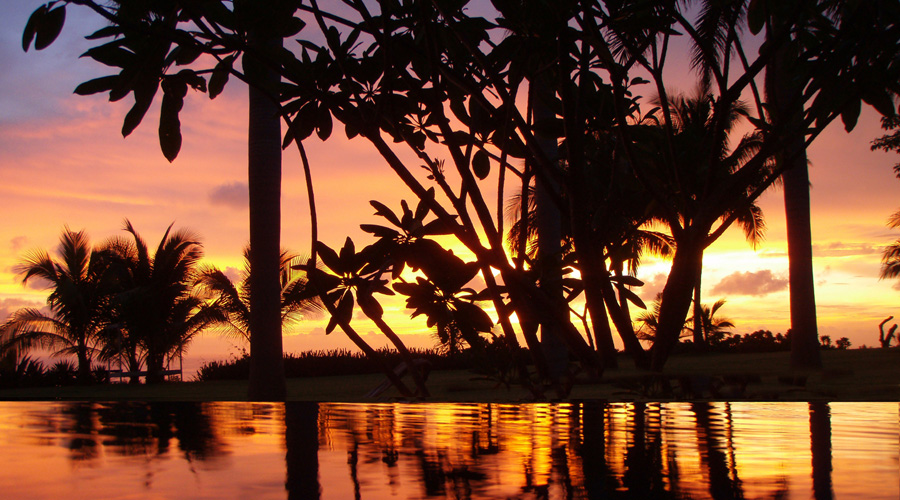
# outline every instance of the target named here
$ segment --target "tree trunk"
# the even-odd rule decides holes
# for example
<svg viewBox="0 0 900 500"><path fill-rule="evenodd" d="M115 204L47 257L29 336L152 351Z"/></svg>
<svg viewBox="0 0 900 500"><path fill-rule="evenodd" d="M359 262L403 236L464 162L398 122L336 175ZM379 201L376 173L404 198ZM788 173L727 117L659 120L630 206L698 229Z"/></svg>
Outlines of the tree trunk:
<svg viewBox="0 0 900 500"><path fill-rule="evenodd" d="M576 253L581 266L582 279L587 307L590 315L596 341L596 348L601 357L604 368L614 369L618 367L616 353L605 305L604 300L603 280L608 280L608 273L602 261L602 252L598 251L587 240L590 236L584 236L576 239ZM588 221L573 220L573 226L582 227ZM580 236L580 230L573 228L573 232Z"/></svg>
<svg viewBox="0 0 900 500"><path fill-rule="evenodd" d="M538 257L540 268L540 288L550 297L554 307L568 314L563 295L561 265L561 243L562 239L561 212L554 199L554 194L559 193L559 185L549 180L553 175L549 171L546 176L537 176L535 197L538 241ZM555 382L566 374L568 361L568 350L559 330L562 326L551 320L541 322L541 347L548 365L549 377ZM534 87L532 100L535 122L553 118L555 114L551 107L553 96L550 76L546 74L536 77L532 83ZM538 138L538 146L548 160L548 165L535 165L535 168L545 168L554 169L559 155L556 137L546 137L536 134Z"/></svg>
<svg viewBox="0 0 900 500"><path fill-rule="evenodd" d="M408 371L412 376L417 389L416 395L420 397L425 398L430 395L425 383L425 368L416 365L411 353L399 337L383 319L380 314L372 313L363 308L365 313L369 318L392 343L398 351L404 363L406 363Z"/></svg>
<svg viewBox="0 0 900 500"><path fill-rule="evenodd" d="M795 369L821 369L818 337L812 259L809 201L809 181L804 135L801 131L802 124L801 89L795 82L797 75L792 70L796 65L788 48L782 48L767 68L765 76L765 87L771 121L781 133L792 137L781 151L778 158L784 168L782 178L784 189L785 211L788 245L791 329L791 367Z"/></svg>
<svg viewBox="0 0 900 500"><path fill-rule="evenodd" d="M681 240L676 242L676 248L670 273L663 291L655 342L652 349L651 369L655 371L661 371L667 360L673 348L677 343L690 307L697 271L701 264L702 256L702 245L691 238L690 228Z"/></svg>
<svg viewBox="0 0 900 500"><path fill-rule="evenodd" d="M127 363L127 367L128 371L136 375L131 375L129 378L129 384L134 385L140 384L140 376L135 374L140 373L141 369L140 363L134 355L130 355Z"/></svg>
<svg viewBox="0 0 900 500"><path fill-rule="evenodd" d="M87 354L87 347L79 345L77 354L78 362L78 371L77 376L79 383L86 384L91 382L91 362Z"/></svg>
<svg viewBox="0 0 900 500"><path fill-rule="evenodd" d="M809 205L809 183L805 151L782 176L784 191L789 263L790 308L791 324L791 367L795 369L817 369L822 367L821 357L819 351L814 283Z"/></svg>
<svg viewBox="0 0 900 500"><path fill-rule="evenodd" d="M631 319L627 312L616 300L616 293L612 283L607 275L600 283L603 290L603 296L608 310L619 335L623 342L625 350L633 359L636 367L640 369L645 369L649 368L649 362L646 352L641 345L634 331Z"/></svg>
<svg viewBox="0 0 900 500"><path fill-rule="evenodd" d="M147 368L146 383L149 384L154 384L164 382L164 377L162 373L164 368L164 354L153 352L148 354L146 361Z"/></svg>
<svg viewBox="0 0 900 500"><path fill-rule="evenodd" d="M251 56L244 55L244 70L251 82L260 82L261 88L251 85L249 89L248 152L248 169L250 228L250 373L248 397L251 401L283 401L286 395L281 326L280 252L281 137L280 117L277 103L270 96L277 95L277 86L280 81L278 73L266 67ZM258 50L276 50L282 46L282 39L265 31L265 26L257 26L249 35L249 44Z"/></svg>
<svg viewBox="0 0 900 500"><path fill-rule="evenodd" d="M696 347L704 346L708 345L704 334L701 298L702 266L702 253L701 255L701 263L698 269L695 281L693 301L693 342Z"/></svg>

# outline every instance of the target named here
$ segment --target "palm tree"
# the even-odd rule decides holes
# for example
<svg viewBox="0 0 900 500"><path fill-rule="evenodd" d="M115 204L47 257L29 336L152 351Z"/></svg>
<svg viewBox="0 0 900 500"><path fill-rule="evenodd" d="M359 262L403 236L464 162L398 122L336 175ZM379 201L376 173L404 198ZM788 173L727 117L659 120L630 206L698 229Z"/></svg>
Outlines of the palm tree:
<svg viewBox="0 0 900 500"><path fill-rule="evenodd" d="M226 314L228 320L220 325L226 334L245 343L250 343L250 324L251 310L249 289L250 273L250 250L248 246L244 251L245 266L240 281L237 285L220 270L212 266L202 267L197 277L196 284L206 296L212 297L216 306ZM305 274L297 271L294 266L300 266L308 261L304 258L282 249L280 260L281 306L282 325L288 324L301 318L308 318L320 314L323 308L318 298L308 298L307 288L308 284Z"/></svg>
<svg viewBox="0 0 900 500"><path fill-rule="evenodd" d="M891 244L887 246L883 252L882 259L882 265L880 273L880 279L893 278L900 276L900 238ZM892 228L896 228L900 227L900 210L891 215L888 221L888 227Z"/></svg>
<svg viewBox="0 0 900 500"><path fill-rule="evenodd" d="M6 339L0 346L0 352L10 352L13 348L20 351L36 347L51 348L55 355L75 355L78 362L78 378L82 383L91 379L91 362L98 348L100 335L109 323L111 309L112 283L107 272L108 264L103 253L92 248L84 231L73 232L66 226L61 237L56 259L44 250L34 251L16 268L24 283L34 280L44 280L52 291L46 300L51 311L47 312L33 308L24 308L17 311L0 327L0 338Z"/></svg>
<svg viewBox="0 0 900 500"><path fill-rule="evenodd" d="M250 350L251 354L248 396L251 400L279 401L286 398L286 386L283 356L280 272L281 194L282 160L279 95L280 74L253 56L264 53L274 54L283 48L283 40L272 27L280 9L273 9L266 17L251 19L248 37L248 53L244 57L244 69L248 81L253 82L249 87L248 146L248 178L250 221L250 268L249 287L251 311L250 320ZM266 12L260 0L254 0L257 13Z"/></svg>
<svg viewBox="0 0 900 500"><path fill-rule="evenodd" d="M115 258L125 267L127 276L122 279L123 291L116 297L117 319L127 333L128 341L142 350L147 370L147 383L163 381L164 365L183 352L194 336L207 327L225 320L225 315L217 307L207 304L193 288L202 251L198 238L194 234L183 230L172 233L170 224L152 257L146 244L126 218L125 229L133 236L133 241L119 240L110 246L117 252Z"/></svg>
<svg viewBox="0 0 900 500"><path fill-rule="evenodd" d="M660 313L661 341L654 344L654 369L660 369L683 326L683 319L691 304L691 292L698 288L704 252L734 221L740 226L751 243L760 242L764 229L761 212L751 197L759 182L764 180L772 166L770 161L752 178L742 177L741 183L735 180L744 165L757 154L762 143L762 137L756 133L747 134L732 148L729 144L729 136L747 110L741 102L721 102L702 84L693 97L670 96L666 106L667 111L660 121L666 127L651 127L643 131L648 149L645 159L653 167L651 180L659 190L666 189L664 202L672 215L665 219L675 242L672 270L664 290ZM714 228L717 220L724 221Z"/></svg>
<svg viewBox="0 0 900 500"><path fill-rule="evenodd" d="M789 262L789 279L791 330L793 334L791 345L791 365L795 368L822 368L818 342L814 279L813 275L808 164L804 135L794 134L778 156L784 170L781 178L784 190L784 200ZM793 46L789 45L780 49L774 59L766 69L765 78L766 99L769 104L769 118L775 126L797 130L801 125L803 114L803 104L800 95L803 91L803 70L798 68ZM775 17L772 23L767 23L766 35L769 39L782 22Z"/></svg>
<svg viewBox="0 0 900 500"><path fill-rule="evenodd" d="M728 133L720 135L718 141L708 142L711 135L709 128L712 121L715 101L702 84L694 97L676 96L669 103L679 140L674 141L675 155L684 157L679 174L681 182L690 184L688 196L695 198L702 197L704 193L717 188L717 184L723 184L728 180L722 175L737 171L743 162L756 152L760 144L758 137L749 137L734 150L729 153L727 145ZM728 216L735 212L737 225L742 229L748 242L755 249L762 240L766 229L761 209L754 200L738 200L734 207L726 208ZM695 345L705 345L707 337L704 332L703 313L701 305L702 257L705 249L701 249L700 264L697 269L693 300L693 340ZM727 132L732 130L734 123L742 115L746 115L748 111L742 103L735 103L732 113L726 119L732 122L725 126ZM707 173L711 157L721 163L719 172Z"/></svg>
<svg viewBox="0 0 900 500"><path fill-rule="evenodd" d="M699 320L699 324L702 329L702 341L706 344L715 344L721 342L729 329L734 328L734 323L728 318L717 317L716 314L721 307L725 304L726 299L720 299L711 306L701 304L700 308L701 314ZM696 344L697 333L695 329L697 324L698 319L695 315L693 326L687 329L693 334Z"/></svg>
<svg viewBox="0 0 900 500"><path fill-rule="evenodd" d="M605 149L599 134L589 140L591 168L585 170L578 183L571 179L568 185L581 184L581 189L587 188L593 195L585 196L578 210L563 213L563 259L566 265L577 269L580 273L593 328L596 348L604 359L604 368L611 369L618 367L609 323L610 315L628 354L632 355L638 367L646 365L645 353L632 326L628 303L635 295L626 286L640 283L635 279L642 257L646 254L662 257L670 256L674 244L669 235L644 227L646 222L657 218L653 213L653 206L633 179L608 172L609 166L615 164L613 157L601 158L597 151ZM513 259L521 259L533 263L537 258L537 240L533 185L525 191L529 210L522 210L523 195L513 195L507 203L506 214L511 223L507 241ZM591 249L579 253L578 241ZM608 177L620 177L616 183L606 184ZM581 233L576 237L576 225ZM572 293L566 300L575 299Z"/></svg>
<svg viewBox="0 0 900 500"><path fill-rule="evenodd" d="M639 314L636 320L641 326L638 328L637 335L641 340L648 341L652 343L656 343L659 324L659 316L662 300L662 295L660 292L656 297L649 309ZM686 317L679 335L679 338L691 336L693 331L688 327L690 319Z"/></svg>
<svg viewBox="0 0 900 500"><path fill-rule="evenodd" d="M794 368L820 368L812 259L809 202L809 181L806 146L838 115L847 131L855 127L863 100L885 116L895 116L894 96L900 93L897 76L896 47L900 29L895 21L900 11L896 2L891 0L861 2L841 0L821 0L810 2L713 2L699 1L701 14L696 35L692 36L695 67L699 67L706 81L710 80L716 68L721 92L727 80L727 63L737 52L746 68L747 63L740 45L740 27L744 18L754 36L765 28L766 45L775 48L765 68L765 111L757 88L751 84L760 114L776 143L775 148L784 189L785 211L789 258L791 329L793 333L791 364Z"/></svg>
<svg viewBox="0 0 900 500"><path fill-rule="evenodd" d="M887 117L882 119L882 128L886 130L893 130L893 133L884 135L876 139L872 144L871 150L881 149L885 151L894 151L900 153L900 131L896 130L900 127L900 115L896 115L892 117ZM892 244L887 246L883 252L880 279L900 277L900 238ZM888 227L892 228L896 228L900 227L900 210L891 215L888 221ZM897 177L900 178L900 163L894 165L893 169Z"/></svg>

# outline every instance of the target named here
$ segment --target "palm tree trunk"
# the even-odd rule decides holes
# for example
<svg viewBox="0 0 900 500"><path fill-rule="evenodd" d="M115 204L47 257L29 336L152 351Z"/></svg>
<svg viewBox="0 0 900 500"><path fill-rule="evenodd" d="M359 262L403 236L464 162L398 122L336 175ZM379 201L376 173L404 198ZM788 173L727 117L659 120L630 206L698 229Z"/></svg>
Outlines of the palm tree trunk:
<svg viewBox="0 0 900 500"><path fill-rule="evenodd" d="M91 382L91 362L87 354L87 347L83 345L79 345L77 354L78 362L78 372L77 376L79 383L86 384Z"/></svg>
<svg viewBox="0 0 900 500"><path fill-rule="evenodd" d="M134 355L130 355L127 363L128 371L132 374L129 379L129 384L136 385L140 383L140 376L136 374L140 373L140 363Z"/></svg>
<svg viewBox="0 0 900 500"><path fill-rule="evenodd" d="M164 361L164 355L155 352L153 353L148 353L146 362L147 364L146 384L152 384L164 382L164 377L162 374Z"/></svg>
<svg viewBox="0 0 900 500"><path fill-rule="evenodd" d="M562 236L561 221L561 212L554 199L554 193L559 193L559 186L548 179L552 177L549 172L547 176L538 176L536 180L536 219L538 239L538 255L541 267L540 276L541 289L547 293L556 308L567 311L563 297L562 278L560 261ZM559 330L562 326L551 320L541 322L541 347L548 365L550 379L554 382L566 374L568 359L568 350ZM546 74L534 79L533 105L535 122L552 118L556 115L549 104L552 98L550 80ZM538 137L538 146L552 165L536 166L553 168L559 155L556 137Z"/></svg>
<svg viewBox="0 0 900 500"><path fill-rule="evenodd" d="M253 401L280 401L285 399L286 392L281 325L280 249L281 213L281 131L278 105L270 96L277 95L277 86L280 80L279 74L248 55L244 55L244 70L251 82L259 82L261 86L251 85L249 90L248 156L249 209L250 213L250 351L251 355L248 398ZM276 50L282 46L282 38L263 32L265 27L258 27L249 34L250 45L258 50Z"/></svg>
<svg viewBox="0 0 900 500"><path fill-rule="evenodd" d="M678 340L691 304L692 295L698 270L701 264L703 249L702 244L686 235L676 242L676 248L673 259L672 267L663 291L658 321L657 336L652 349L651 369L655 371L661 371L671 352ZM690 228L684 232L693 231L697 228ZM709 231L698 231L705 235Z"/></svg>
<svg viewBox="0 0 900 500"><path fill-rule="evenodd" d="M817 369L822 367L819 351L812 258L809 198L809 182L806 149L803 134L799 132L802 125L801 90L794 82L796 76L791 70L795 65L790 53L782 48L767 68L765 76L765 86L771 121L785 134L792 134L793 138L784 146L779 158L784 169L782 176L784 189L785 211L788 247L791 330L791 367L795 369Z"/></svg>
<svg viewBox="0 0 900 500"><path fill-rule="evenodd" d="M789 263L790 308L791 324L791 367L795 369L817 369L822 367L818 338L812 255L811 232L809 205L809 183L805 152L803 152L782 176L784 191Z"/></svg>
<svg viewBox="0 0 900 500"><path fill-rule="evenodd" d="M704 334L702 317L701 294L702 268L702 253L701 256L701 264L696 275L693 300L693 342L696 347L704 346L708 343Z"/></svg>

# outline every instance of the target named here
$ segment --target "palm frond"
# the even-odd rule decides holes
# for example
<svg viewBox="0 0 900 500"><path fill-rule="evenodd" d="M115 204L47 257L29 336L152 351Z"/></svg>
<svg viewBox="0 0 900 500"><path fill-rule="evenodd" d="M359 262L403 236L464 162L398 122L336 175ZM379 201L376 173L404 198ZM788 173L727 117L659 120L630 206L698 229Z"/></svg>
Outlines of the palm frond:
<svg viewBox="0 0 900 500"><path fill-rule="evenodd" d="M900 227L900 211L897 211L890 216L888 220L888 227L892 228L896 228Z"/></svg>
<svg viewBox="0 0 900 500"><path fill-rule="evenodd" d="M881 279L888 279L900 276L900 238L884 250L882 257L882 264L880 276Z"/></svg>
<svg viewBox="0 0 900 500"><path fill-rule="evenodd" d="M740 210L737 214L736 221L743 231L746 239L754 250L765 240L766 225L762 210L757 204L753 203Z"/></svg>
<svg viewBox="0 0 900 500"><path fill-rule="evenodd" d="M34 308L23 308L18 310L4 323L0 327L0 353L4 353L10 349L28 350L34 348L54 349L60 352L74 345L72 340L68 334L68 325L55 317Z"/></svg>
<svg viewBox="0 0 900 500"><path fill-rule="evenodd" d="M730 1L703 1L698 18L694 23L697 35L692 40L693 44L691 48L691 67L700 72L701 80L708 84L711 80L714 68L721 67L724 61L731 57L730 33L741 26L740 20L745 14L744 1L740 0Z"/></svg>

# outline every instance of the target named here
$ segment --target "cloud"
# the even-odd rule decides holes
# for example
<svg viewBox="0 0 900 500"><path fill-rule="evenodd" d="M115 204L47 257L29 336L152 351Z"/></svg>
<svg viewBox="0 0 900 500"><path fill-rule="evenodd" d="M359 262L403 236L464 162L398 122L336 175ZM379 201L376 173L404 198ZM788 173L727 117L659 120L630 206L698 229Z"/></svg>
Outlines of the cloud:
<svg viewBox="0 0 900 500"><path fill-rule="evenodd" d="M812 247L814 257L839 257L862 256L880 253L882 250L878 247L868 243L845 243L837 241L826 244L814 244Z"/></svg>
<svg viewBox="0 0 900 500"><path fill-rule="evenodd" d="M50 312L46 308L44 302L30 300L17 298L7 298L3 299L0 299L0 322L4 321L12 314L21 308L28 307L42 309L46 312Z"/></svg>
<svg viewBox="0 0 900 500"><path fill-rule="evenodd" d="M667 280L667 274L663 273L657 273L648 280L644 280L645 282L644 286L634 290L644 301L648 303L651 301L655 300L657 295L662 292Z"/></svg>
<svg viewBox="0 0 900 500"><path fill-rule="evenodd" d="M10 248L13 252L17 252L23 248L28 242L28 237L23 235L12 238L9 243Z"/></svg>
<svg viewBox="0 0 900 500"><path fill-rule="evenodd" d="M787 289L788 285L788 280L774 275L771 270L764 270L755 272L736 272L729 275L724 278L712 288L712 293L718 295L744 295L761 296Z"/></svg>
<svg viewBox="0 0 900 500"><path fill-rule="evenodd" d="M237 283L241 281L242 275L242 271L234 267L228 266L222 273L233 283Z"/></svg>
<svg viewBox="0 0 900 500"><path fill-rule="evenodd" d="M45 279L38 276L35 276L30 278L25 284L26 288L31 290L42 291L47 290L52 287L52 283Z"/></svg>
<svg viewBox="0 0 900 500"><path fill-rule="evenodd" d="M214 205L224 206L235 209L244 210L248 208L249 201L248 186L246 183L236 181L232 183L219 185L212 190L209 195L210 202Z"/></svg>

